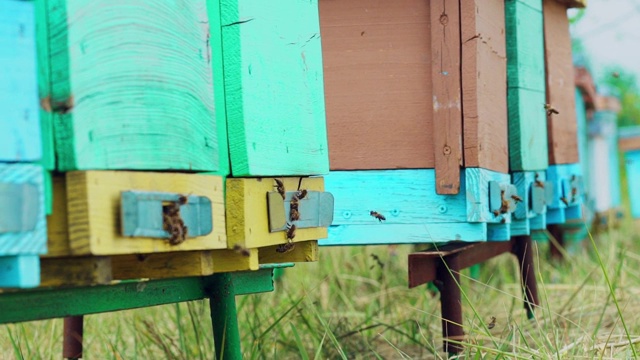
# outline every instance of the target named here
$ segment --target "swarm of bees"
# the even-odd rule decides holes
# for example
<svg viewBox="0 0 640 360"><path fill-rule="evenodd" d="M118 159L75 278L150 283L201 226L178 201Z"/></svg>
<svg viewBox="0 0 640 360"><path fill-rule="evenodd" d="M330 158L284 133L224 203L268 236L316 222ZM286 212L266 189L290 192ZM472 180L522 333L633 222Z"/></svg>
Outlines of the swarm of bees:
<svg viewBox="0 0 640 360"><path fill-rule="evenodd" d="M544 108L548 117L552 115L553 114L559 114L559 111L552 106L553 105L548 104L544 104Z"/></svg>
<svg viewBox="0 0 640 360"><path fill-rule="evenodd" d="M307 197L308 191L305 189L300 190L300 183L297 192L292 197L290 203L289 220L287 223L287 230L285 234L287 243L277 246L275 250L279 253L287 253L295 248L293 241L295 237L297 228L294 222L300 219L299 205L301 200ZM286 190L283 181L278 179L274 179L276 183L275 188L282 197L284 201L286 197Z"/></svg>
<svg viewBox="0 0 640 360"><path fill-rule="evenodd" d="M380 222L386 220L385 216L375 211L370 211L370 215L376 219Z"/></svg>
<svg viewBox="0 0 640 360"><path fill-rule="evenodd" d="M180 195L177 201L168 204L163 206L163 229L168 232L170 236L168 240L171 245L178 245L182 243L186 240L188 233L188 229L180 215L180 206L187 204L188 200L187 196Z"/></svg>

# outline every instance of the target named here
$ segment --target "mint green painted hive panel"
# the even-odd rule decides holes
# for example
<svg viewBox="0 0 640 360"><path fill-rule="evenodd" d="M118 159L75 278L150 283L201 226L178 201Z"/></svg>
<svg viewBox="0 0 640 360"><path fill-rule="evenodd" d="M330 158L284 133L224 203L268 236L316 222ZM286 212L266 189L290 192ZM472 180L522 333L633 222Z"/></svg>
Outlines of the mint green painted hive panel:
<svg viewBox="0 0 640 360"><path fill-rule="evenodd" d="M324 174L329 171L324 99L321 44L317 0L306 1L292 0L269 1L259 0L221 0L221 31L222 31L227 120L232 174L236 176L267 176Z"/></svg>
<svg viewBox="0 0 640 360"><path fill-rule="evenodd" d="M526 171L543 170L548 167L548 152L546 114L543 106L546 101L546 81L544 57L544 42L542 4L541 0L506 0L505 5L506 27L508 99L510 171Z"/></svg>
<svg viewBox="0 0 640 360"><path fill-rule="evenodd" d="M136 0L124 1L94 0L48 0L44 17L48 23L49 77L48 89L42 91L50 95L59 170L114 169L136 169L143 170L166 169L225 172L227 159L226 144L221 143L216 123L213 89L213 58L220 55L220 49L211 47L207 0L198 0L177 2Z"/></svg>
<svg viewBox="0 0 640 360"><path fill-rule="evenodd" d="M49 66L48 25L48 19L45 0L34 0L36 15L34 19L35 23L37 55L37 71L38 91L39 99L47 99L50 95L50 71ZM40 161L44 168L48 170L55 170L55 154L53 130L53 122L52 113L44 110L40 105L39 110L42 145L42 157ZM47 191L48 203L51 203L51 194Z"/></svg>

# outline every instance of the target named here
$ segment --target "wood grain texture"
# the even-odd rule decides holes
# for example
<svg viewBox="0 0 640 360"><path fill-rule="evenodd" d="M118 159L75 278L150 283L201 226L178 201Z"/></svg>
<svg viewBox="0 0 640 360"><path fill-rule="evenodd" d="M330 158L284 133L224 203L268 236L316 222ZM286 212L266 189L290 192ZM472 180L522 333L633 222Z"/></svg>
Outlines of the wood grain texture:
<svg viewBox="0 0 640 360"><path fill-rule="evenodd" d="M30 288L37 287L40 282L40 258L36 255L20 255L16 256L0 256L0 288Z"/></svg>
<svg viewBox="0 0 640 360"><path fill-rule="evenodd" d="M110 257L64 257L60 258L47 258L41 259L41 287L58 286L81 286L101 284L108 284L114 279L112 275L112 262Z"/></svg>
<svg viewBox="0 0 640 360"><path fill-rule="evenodd" d="M464 144L464 167L479 167L504 173L509 170L507 106L507 68L505 34L505 9L503 0L472 0L460 2L461 19L462 67L461 77L462 85Z"/></svg>
<svg viewBox="0 0 640 360"><path fill-rule="evenodd" d="M42 257L58 257L71 255L71 250L68 238L68 223L67 200L66 184L64 175L57 174L53 177L52 182L53 205L51 214L47 216L47 253Z"/></svg>
<svg viewBox="0 0 640 360"><path fill-rule="evenodd" d="M37 210L35 214L37 218L34 229L30 231L18 232L10 232L0 233L0 256L28 254L45 254L47 241L46 236L47 228L45 216L45 206L43 180L43 170L40 165L24 164L4 164L0 163L0 182L11 184L30 184L35 186L38 191L38 199ZM0 216L4 213L8 215L8 213L17 209L2 208L0 211ZM13 196L21 196L21 194L16 194Z"/></svg>
<svg viewBox="0 0 640 360"><path fill-rule="evenodd" d="M434 151L434 162L436 173L436 193L441 194L458 194L460 190L460 168L463 164L462 139L462 103L460 66L461 62L461 30L460 7L459 0L437 0L430 2L432 78L433 114L433 127L432 136Z"/></svg>
<svg viewBox="0 0 640 360"><path fill-rule="evenodd" d="M370 224L338 225L329 227L329 238L319 240L319 246L367 245L410 244L418 244L439 243L455 241L469 241L474 242L487 240L487 223L452 223L431 222L419 224Z"/></svg>
<svg viewBox="0 0 640 360"><path fill-rule="evenodd" d="M184 251L182 252L174 252L150 254L142 254L113 256L111 259L112 264L113 278L119 280L147 278L152 279L175 278L179 277L200 276L206 276L214 273L214 264L212 255L212 251Z"/></svg>
<svg viewBox="0 0 640 360"><path fill-rule="evenodd" d="M34 2L29 1L5 0L0 3L0 80L0 108L2 112L0 118L0 161L11 162L37 161L41 159L42 151L40 120L38 114L36 48Z"/></svg>
<svg viewBox="0 0 640 360"><path fill-rule="evenodd" d="M628 188L629 198L632 217L637 219L640 218L640 149L631 151L625 153L625 166L627 174Z"/></svg>
<svg viewBox="0 0 640 360"><path fill-rule="evenodd" d="M547 137L546 114L543 106L546 101L546 97L543 20L542 11L542 0L505 0L506 31L508 103L509 145L509 159L510 171L530 171L543 170L548 167L548 146Z"/></svg>
<svg viewBox="0 0 640 360"><path fill-rule="evenodd" d="M46 103L41 101L45 99L50 98L51 92L50 82L51 72L49 60L50 55L48 38L49 40L49 19L46 9L47 4L45 0L32 1L35 5L35 23L37 59L37 69L38 94L40 102L39 111L42 145L42 156L40 162L46 170L54 170L56 165L55 162L55 150L52 112L44 110ZM51 193L47 191L46 196L50 197ZM51 204L49 198L47 203Z"/></svg>
<svg viewBox="0 0 640 360"><path fill-rule="evenodd" d="M232 173L236 176L275 176L323 174L329 171L326 127L323 91L322 58L317 0L308 1L286 0L275 2L267 2L260 0L220 0L227 119Z"/></svg>
<svg viewBox="0 0 640 360"><path fill-rule="evenodd" d="M544 22L547 93L547 102L560 112L549 116L547 121L549 149L549 164L571 164L579 161L577 141L577 124L576 120L574 84L575 79L571 49L571 41L566 6L554 0L544 0L543 4Z"/></svg>
<svg viewBox="0 0 640 360"><path fill-rule="evenodd" d="M434 168L432 131L431 46L429 2L421 0L402 0L396 1L374 0L319 0L324 68L325 94L330 163L332 170L416 168Z"/></svg>
<svg viewBox="0 0 640 360"><path fill-rule="evenodd" d="M226 248L225 219L222 178L218 176L190 174L140 172L90 171L86 172L71 172L66 174L68 237L61 236L49 241L68 241L71 255L111 255L217 249ZM125 190L156 191L207 196L212 202L213 231L207 235L188 239L180 245L171 245L164 239L123 237L120 228L120 193ZM58 215L55 211L50 218L52 222L58 221ZM64 245L56 245L56 249L63 249Z"/></svg>
<svg viewBox="0 0 640 360"><path fill-rule="evenodd" d="M314 241L304 241L296 244L295 248L286 253L281 253L276 250L277 246L264 247L259 249L259 260L260 264L286 263L309 262L316 262L319 260L318 241L312 240Z"/></svg>
<svg viewBox="0 0 640 360"><path fill-rule="evenodd" d="M267 193L275 190L273 178L254 178L250 179L228 178L226 182L227 235L229 248L233 248L236 244L248 248L256 248L287 243L286 231L269 232ZM315 178L302 178L301 184L298 177L282 178L286 191L296 191L300 182L300 189L304 189L316 191L324 191L324 179L319 177ZM327 228L318 227L297 229L294 242L319 239L327 237Z"/></svg>
<svg viewBox="0 0 640 360"><path fill-rule="evenodd" d="M151 3L140 0L132 1L50 0L44 10L48 16L48 38L50 77L50 96L46 101L53 112L58 170L91 169L173 169L207 171L219 171L221 160L226 161L226 144L220 143L216 125L226 119L217 119L214 112L213 80L211 59L212 53L222 51L211 47L206 1Z"/></svg>

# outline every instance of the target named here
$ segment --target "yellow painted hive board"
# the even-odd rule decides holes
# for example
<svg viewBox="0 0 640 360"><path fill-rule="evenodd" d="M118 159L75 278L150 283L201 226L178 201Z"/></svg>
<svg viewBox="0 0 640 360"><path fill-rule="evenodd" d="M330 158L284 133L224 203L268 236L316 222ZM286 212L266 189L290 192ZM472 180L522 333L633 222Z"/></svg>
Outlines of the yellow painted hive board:
<svg viewBox="0 0 640 360"><path fill-rule="evenodd" d="M269 228L267 193L275 191L275 178L227 178L226 182L227 186L226 192L227 208L227 232L229 248L237 244L247 248L257 248L287 243L286 232L282 231L270 233ZM305 189L309 191L324 191L324 179L320 177L303 177L301 182L299 177L277 178L283 182L286 191L297 191L299 184L301 189ZM297 242L327 238L327 228L323 227L297 229L293 242Z"/></svg>

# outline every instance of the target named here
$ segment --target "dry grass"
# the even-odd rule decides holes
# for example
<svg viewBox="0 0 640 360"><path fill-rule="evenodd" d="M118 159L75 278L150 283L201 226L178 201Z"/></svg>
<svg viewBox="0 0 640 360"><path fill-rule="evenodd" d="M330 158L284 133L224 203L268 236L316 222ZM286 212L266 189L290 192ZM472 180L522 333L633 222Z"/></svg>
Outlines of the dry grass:
<svg viewBox="0 0 640 360"><path fill-rule="evenodd" d="M387 246L360 248L322 248L320 263L299 265L288 270L273 293L241 297L237 299L245 357L251 359L414 359L447 358L442 352L439 296L426 286L410 290L406 286L406 254L413 249L409 246L399 246L394 254ZM476 281L468 277L468 271L463 273L462 286L468 301L463 301L467 350L460 358L556 359L633 358L632 346L640 345L640 228L627 223L620 229L598 235L596 241L601 263L589 240L571 249L569 259L563 263L549 262L545 243L536 248L538 284L542 304L533 320L528 320L523 307L517 264L514 257L503 255L484 264ZM89 316L85 320L85 357L101 359L209 359L214 355L208 307L203 301ZM0 358L48 359L61 357L62 319L4 326L0 330ZM496 316L496 326L490 330L485 325ZM602 268L606 269L611 287L607 284ZM622 326L620 314L625 321L628 331ZM620 309L615 304L612 289Z"/></svg>

